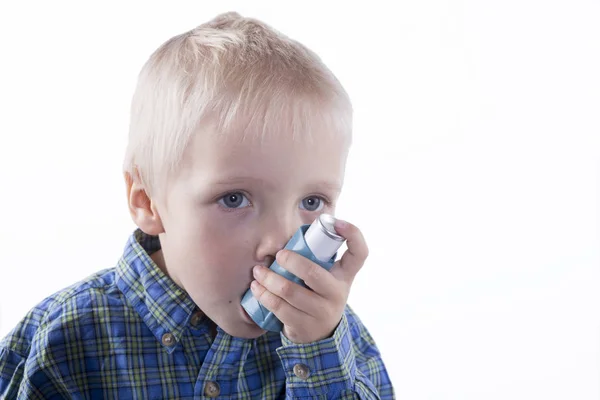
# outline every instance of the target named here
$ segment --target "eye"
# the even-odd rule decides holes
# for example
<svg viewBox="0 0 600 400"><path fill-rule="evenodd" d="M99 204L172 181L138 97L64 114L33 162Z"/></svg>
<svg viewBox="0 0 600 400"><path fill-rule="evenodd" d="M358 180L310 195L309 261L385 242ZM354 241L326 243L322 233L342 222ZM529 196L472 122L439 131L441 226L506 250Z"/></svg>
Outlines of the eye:
<svg viewBox="0 0 600 400"><path fill-rule="evenodd" d="M230 208L233 209L247 207L249 204L249 202L245 195L239 192L231 193L224 196L219 199L218 203L226 208Z"/></svg>
<svg viewBox="0 0 600 400"><path fill-rule="evenodd" d="M317 196L311 196L305 198L301 201L300 208L309 211L313 212L315 211L319 211L323 208L324 204L324 200Z"/></svg>

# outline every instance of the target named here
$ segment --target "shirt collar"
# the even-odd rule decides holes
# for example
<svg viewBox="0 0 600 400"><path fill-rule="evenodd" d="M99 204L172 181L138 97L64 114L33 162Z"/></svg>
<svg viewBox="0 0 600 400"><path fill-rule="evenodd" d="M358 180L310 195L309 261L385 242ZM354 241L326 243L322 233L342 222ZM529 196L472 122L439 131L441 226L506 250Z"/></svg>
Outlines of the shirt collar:
<svg viewBox="0 0 600 400"><path fill-rule="evenodd" d="M116 284L125 296L130 305L134 308L157 339L167 350L172 351L176 346L164 340L165 335L172 334L178 344L196 307L191 297L161 270L151 258L150 255L161 248L158 236L147 235L138 228L131 235L116 268Z"/></svg>

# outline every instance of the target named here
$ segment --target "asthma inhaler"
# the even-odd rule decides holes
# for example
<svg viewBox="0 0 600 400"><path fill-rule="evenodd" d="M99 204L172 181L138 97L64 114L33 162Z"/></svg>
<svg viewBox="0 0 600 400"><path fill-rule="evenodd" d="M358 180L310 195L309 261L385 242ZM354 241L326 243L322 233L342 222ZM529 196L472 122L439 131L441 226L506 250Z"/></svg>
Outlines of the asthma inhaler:
<svg viewBox="0 0 600 400"><path fill-rule="evenodd" d="M335 261L337 251L346 240L335 232L334 225L336 219L332 216L328 214L322 214L310 225L302 225L288 242L284 248L300 254L329 271L332 267ZM276 316L262 305L253 295L251 289L248 289L242 299L241 304L255 323L263 329L274 332L279 332L283 329L283 325ZM273 271L289 280L306 288L305 282L285 269L275 261L268 267Z"/></svg>

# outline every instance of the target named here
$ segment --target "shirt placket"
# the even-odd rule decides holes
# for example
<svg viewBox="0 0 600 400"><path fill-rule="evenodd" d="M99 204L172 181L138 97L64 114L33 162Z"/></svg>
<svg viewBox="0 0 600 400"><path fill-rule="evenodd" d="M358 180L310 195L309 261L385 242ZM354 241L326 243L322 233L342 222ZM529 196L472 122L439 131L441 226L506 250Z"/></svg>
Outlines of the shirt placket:
<svg viewBox="0 0 600 400"><path fill-rule="evenodd" d="M233 395L235 389L238 385L238 381L242 378L240 365L244 365L250 348L250 342L241 340L234 338L219 330L210 348L207 353L198 375L194 390L195 398L205 398L234 399L237 397Z"/></svg>

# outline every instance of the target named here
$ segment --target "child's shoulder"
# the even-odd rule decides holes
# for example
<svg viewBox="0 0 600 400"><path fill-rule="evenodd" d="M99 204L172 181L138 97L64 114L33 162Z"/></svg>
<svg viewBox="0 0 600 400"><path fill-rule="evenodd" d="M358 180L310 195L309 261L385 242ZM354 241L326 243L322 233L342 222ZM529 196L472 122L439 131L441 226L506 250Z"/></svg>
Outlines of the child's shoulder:
<svg viewBox="0 0 600 400"><path fill-rule="evenodd" d="M38 304L38 306L43 307L59 306L68 302L74 298L94 292L102 291L109 288L115 284L116 267L111 267L95 272L81 280L69 285L47 297Z"/></svg>
<svg viewBox="0 0 600 400"><path fill-rule="evenodd" d="M83 279L60 290L45 298L32 309L29 311L28 315L41 317L40 322L50 322L61 316L66 312L72 317L86 311L91 311L89 307L99 304L94 304L94 298L98 299L108 296L116 288L115 283L115 274L116 268L112 267L96 272Z"/></svg>
<svg viewBox="0 0 600 400"><path fill-rule="evenodd" d="M48 296L31 308L10 332L0 342L0 348L6 348L17 353L26 358L38 341L48 346L52 340L74 331L73 328L96 318L111 304L110 299L120 295L115 285L115 268L108 268L97 272Z"/></svg>

